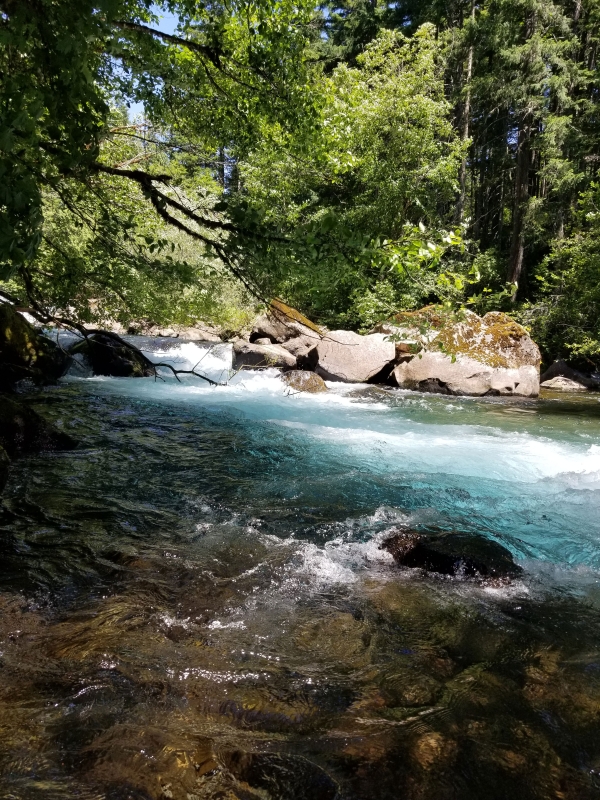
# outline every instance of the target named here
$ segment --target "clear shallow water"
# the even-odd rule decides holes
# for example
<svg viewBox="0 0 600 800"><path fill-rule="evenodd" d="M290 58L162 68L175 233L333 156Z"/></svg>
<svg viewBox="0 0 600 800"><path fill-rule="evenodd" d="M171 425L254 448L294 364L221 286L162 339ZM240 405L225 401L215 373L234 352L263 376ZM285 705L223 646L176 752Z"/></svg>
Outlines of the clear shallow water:
<svg viewBox="0 0 600 800"><path fill-rule="evenodd" d="M18 462L4 496L0 574L0 797L199 798L592 798L600 797L600 664L600 404L595 397L514 402L428 396L340 385L326 395L297 395L286 390L274 374L241 374L228 386L211 388L194 379L72 379L34 399L34 406L81 441L80 450ZM379 544L399 524L481 532L508 546L526 569L522 581L500 589L399 570ZM214 378L225 377L230 351L164 341L153 359L200 367Z"/></svg>

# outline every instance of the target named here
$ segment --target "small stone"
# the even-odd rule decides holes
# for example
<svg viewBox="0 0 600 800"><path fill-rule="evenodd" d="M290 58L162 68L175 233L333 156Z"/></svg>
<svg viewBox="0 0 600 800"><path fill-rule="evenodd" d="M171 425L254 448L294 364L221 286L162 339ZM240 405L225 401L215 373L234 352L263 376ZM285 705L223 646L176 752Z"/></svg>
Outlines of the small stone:
<svg viewBox="0 0 600 800"><path fill-rule="evenodd" d="M326 385L320 376L313 372L302 370L293 370L282 375L282 380L293 390L297 392L318 393L329 391Z"/></svg>

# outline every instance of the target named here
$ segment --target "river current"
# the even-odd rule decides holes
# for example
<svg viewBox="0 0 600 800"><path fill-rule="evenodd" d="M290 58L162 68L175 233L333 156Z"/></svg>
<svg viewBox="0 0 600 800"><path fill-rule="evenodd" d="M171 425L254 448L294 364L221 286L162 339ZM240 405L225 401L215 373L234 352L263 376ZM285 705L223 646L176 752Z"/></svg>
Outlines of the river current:
<svg viewBox="0 0 600 800"><path fill-rule="evenodd" d="M409 800L600 799L600 402L597 396L544 397L538 400L456 398L332 383L328 394L294 394L271 371L237 374L227 386L212 387L195 377L144 379L91 378L76 369L60 384L27 397L33 407L81 442L77 450L28 458L14 463L0 518L0 798L8 800L214 800ZM443 577L398 567L381 544L397 527L480 533L508 547L524 572L507 586ZM231 347L137 339L154 360L199 368L218 381L227 379Z"/></svg>

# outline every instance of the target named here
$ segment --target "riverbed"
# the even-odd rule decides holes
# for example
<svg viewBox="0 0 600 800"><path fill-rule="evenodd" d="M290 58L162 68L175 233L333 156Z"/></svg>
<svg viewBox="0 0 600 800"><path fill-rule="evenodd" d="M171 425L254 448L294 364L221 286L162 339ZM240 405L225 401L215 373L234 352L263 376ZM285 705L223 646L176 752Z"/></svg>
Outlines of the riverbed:
<svg viewBox="0 0 600 800"><path fill-rule="evenodd" d="M600 797L600 402L597 396L548 396L537 400L433 396L369 386L333 384L325 395L290 392L274 371L237 374L227 385L214 387L192 376L137 379L93 378L75 369L61 384L28 396L29 403L81 442L75 451L41 455L16 462L2 500L0 585L0 798L140 800L150 798L248 800L457 800ZM407 528L473 532L506 546L523 569L520 578L501 584L438 576L398 567L381 545L395 530ZM138 340L154 360L199 369L217 381L227 380L231 356L229 347Z"/></svg>

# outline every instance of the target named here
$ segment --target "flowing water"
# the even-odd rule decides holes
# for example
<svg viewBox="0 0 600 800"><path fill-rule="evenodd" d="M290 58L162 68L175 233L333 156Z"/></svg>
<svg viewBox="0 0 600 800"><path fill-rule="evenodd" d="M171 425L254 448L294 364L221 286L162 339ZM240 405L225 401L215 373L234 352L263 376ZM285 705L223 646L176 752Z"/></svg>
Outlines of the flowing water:
<svg viewBox="0 0 600 800"><path fill-rule="evenodd" d="M600 797L600 403L596 396L528 401L451 398L340 384L321 396L291 393L273 372L237 375L229 386L212 387L193 377L166 380L90 378L76 372L59 385L29 397L29 403L81 442L77 450L22 459L13 465L0 524L0 799L213 800L459 800ZM397 527L436 528L480 533L508 547L525 571L509 585L489 585L399 568L380 544ZM143 341L153 359L199 366L213 377L226 376L231 348Z"/></svg>

